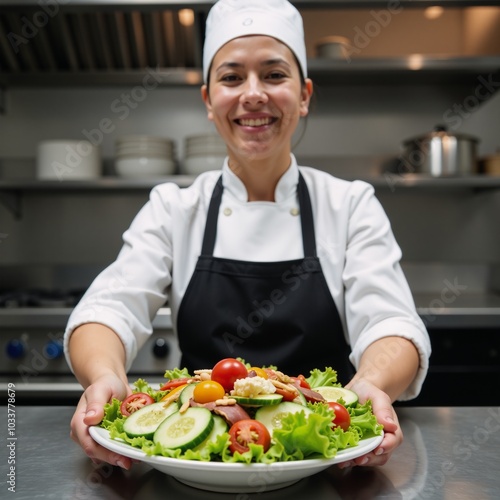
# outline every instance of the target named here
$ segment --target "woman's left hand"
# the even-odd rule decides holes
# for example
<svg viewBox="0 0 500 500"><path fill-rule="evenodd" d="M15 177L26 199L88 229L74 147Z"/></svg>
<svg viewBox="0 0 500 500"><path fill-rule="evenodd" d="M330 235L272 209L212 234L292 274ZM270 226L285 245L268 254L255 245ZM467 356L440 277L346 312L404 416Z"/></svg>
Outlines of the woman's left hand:
<svg viewBox="0 0 500 500"><path fill-rule="evenodd" d="M353 460L339 464L340 469L356 465L373 466L384 465L389 459L392 453L403 441L403 434L399 424L397 416L392 404L390 397L384 392L371 383L365 380L356 380L345 386L358 394L360 403L364 403L368 400L372 400L372 408L377 420L384 428L384 438L380 445L371 452Z"/></svg>

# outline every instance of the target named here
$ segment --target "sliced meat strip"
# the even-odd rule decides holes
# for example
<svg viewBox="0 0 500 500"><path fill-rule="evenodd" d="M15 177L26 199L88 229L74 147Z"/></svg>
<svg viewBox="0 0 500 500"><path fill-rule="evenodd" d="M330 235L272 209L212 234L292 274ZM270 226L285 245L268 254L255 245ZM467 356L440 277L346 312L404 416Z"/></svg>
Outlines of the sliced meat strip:
<svg viewBox="0 0 500 500"><path fill-rule="evenodd" d="M300 387L300 390L306 399L307 401L314 402L322 402L326 401L324 397L316 391L302 387Z"/></svg>
<svg viewBox="0 0 500 500"><path fill-rule="evenodd" d="M244 408L237 404L233 405L227 406L216 406L213 411L217 414L221 416L226 420L229 425L232 425L237 422L241 420L249 419L251 418Z"/></svg>
<svg viewBox="0 0 500 500"><path fill-rule="evenodd" d="M202 407L206 408L211 411L213 412L217 405L216 406L215 402L203 403L204 404L195 402L193 398L190 398L189 402L190 406L195 407Z"/></svg>

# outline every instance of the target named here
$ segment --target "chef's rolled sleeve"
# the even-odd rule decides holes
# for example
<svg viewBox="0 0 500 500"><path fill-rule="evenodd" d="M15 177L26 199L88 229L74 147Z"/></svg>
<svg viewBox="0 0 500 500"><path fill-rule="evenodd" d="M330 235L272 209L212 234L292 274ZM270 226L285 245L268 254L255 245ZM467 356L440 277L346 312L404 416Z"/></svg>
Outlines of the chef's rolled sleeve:
<svg viewBox="0 0 500 500"><path fill-rule="evenodd" d="M384 337L397 336L410 340L419 352L420 362L418 374L409 388L398 399L402 400L411 399L418 395L428 369L428 361L431 349L427 331L416 311L412 295L400 265L401 251L395 240L389 221L382 207L374 195L373 188L365 185L360 187L361 191L360 195L353 198L347 236L347 242L343 280L345 292L346 322L352 347L351 361L357 369L364 350L372 343ZM389 342L387 351L381 355L379 359L373 360L373 369L377 370L386 368L399 354L396 348L392 349Z"/></svg>

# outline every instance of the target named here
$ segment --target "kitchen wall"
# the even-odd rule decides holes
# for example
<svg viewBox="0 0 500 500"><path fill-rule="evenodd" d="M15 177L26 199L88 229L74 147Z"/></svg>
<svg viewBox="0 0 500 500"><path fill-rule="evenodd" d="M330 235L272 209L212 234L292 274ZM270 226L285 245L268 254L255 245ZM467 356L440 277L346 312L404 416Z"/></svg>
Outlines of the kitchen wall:
<svg viewBox="0 0 500 500"><path fill-rule="evenodd" d="M365 177L380 173L381 159L398 156L403 139L429 131L435 124L452 119L453 131L470 133L480 138L479 152L481 156L500 150L500 92L476 106L470 105L472 95L465 95L456 88L437 85L372 86L367 82L363 85L349 86L320 84L316 86L316 98L302 138L295 150L300 160L343 177ZM89 136L100 143L106 163L106 174L113 174L114 143L118 136L136 133L167 136L176 141L182 160L184 139L188 136L213 131L196 88L158 88L139 94L132 85L119 87L45 88L13 88L6 91L6 112L0 115L0 178L31 178L35 176L34 160L38 141L56 138L83 139ZM75 265L82 269L77 280L85 285L97 270L113 259L120 247L122 232L148 197L145 191L130 193L30 193L23 196L23 218L18 220L4 207L0 205L0 278L5 285L21 280L64 283L73 279ZM500 209L500 190L426 190L379 186L376 191L391 219L409 273L420 274L418 264L447 263L469 266L498 266L500 262L498 220ZM422 52L474 53L490 50L474 35L461 36L475 22L486 29L488 16L451 10L420 38ZM411 40L407 29L413 16L408 9L397 14L383 32L367 46L362 55L400 55L417 49L413 42L394 44L394 40ZM366 11L363 18L346 11L338 27L316 23L314 29L307 28L312 21L306 12L305 19L310 51L314 51L314 40L326 34L348 34L357 26L364 27L374 15ZM477 287L486 286L489 278L487 273L480 275ZM103 119L110 120L106 131L98 130ZM58 267L55 276L47 267ZM494 23L498 31L499 21L497 16Z"/></svg>

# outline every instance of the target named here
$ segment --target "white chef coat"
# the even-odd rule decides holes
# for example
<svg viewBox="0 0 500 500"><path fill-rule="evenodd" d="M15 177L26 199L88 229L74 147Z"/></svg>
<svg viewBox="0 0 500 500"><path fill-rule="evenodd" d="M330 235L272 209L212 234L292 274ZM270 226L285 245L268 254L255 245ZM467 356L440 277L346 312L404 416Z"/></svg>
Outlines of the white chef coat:
<svg viewBox="0 0 500 500"><path fill-rule="evenodd" d="M417 377L400 399L410 399L418 395L427 371L431 348L427 332L415 309L412 296L400 266L401 251L395 240L386 214L374 195L373 187L362 181L347 182L310 167L298 167L295 157L291 154L291 165L279 181L275 193L275 202L260 201L248 202L245 185L230 169L226 160L222 170L224 190L220 208L214 256L247 261L280 261L298 259L304 256L297 194L298 172L302 172L310 194L315 225L317 251L327 283L340 315L347 341L353 349L350 358L356 368L364 349L376 340L390 335L399 335L412 341L420 353L420 367ZM152 190L149 201L141 210L123 236L124 244L116 260L97 277L71 315L65 333L65 352L69 362L67 347L70 334L77 326L89 322L96 322L106 325L117 333L125 346L127 370L152 331L152 319L168 299L175 331L178 310L200 254L210 198L221 171L211 171L198 176L189 188L180 188L174 183L160 184ZM391 356L397 356L398 352L389 352L376 363L382 368L391 363Z"/></svg>

